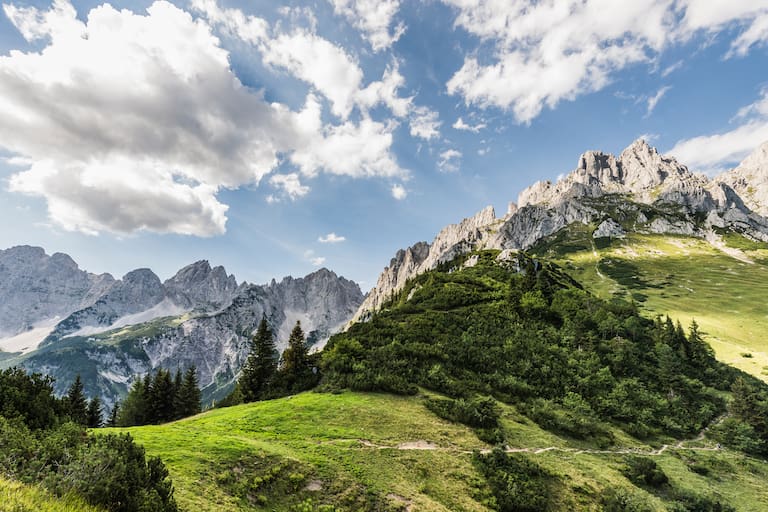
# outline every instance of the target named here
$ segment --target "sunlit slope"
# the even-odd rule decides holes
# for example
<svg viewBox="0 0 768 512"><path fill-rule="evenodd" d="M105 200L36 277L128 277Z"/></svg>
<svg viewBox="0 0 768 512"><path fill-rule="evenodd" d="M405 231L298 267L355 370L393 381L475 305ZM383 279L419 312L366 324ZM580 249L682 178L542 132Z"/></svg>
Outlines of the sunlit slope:
<svg viewBox="0 0 768 512"><path fill-rule="evenodd" d="M382 394L354 393L328 394L311 392L287 398L216 410L170 424L125 429L146 447L148 454L161 456L172 474L180 507L190 511L271 510L351 510L478 511L493 510L487 483L472 462L472 450L489 448L466 427L441 420L424 407L424 396L400 397ZM618 489L657 510L665 510L663 497L634 486L620 473L629 449L648 454L662 467L676 487L724 499L741 511L759 511L768 508L768 491L763 484L768 474L768 466L730 451L699 451L669 448L658 454L659 446L645 446L621 434L616 445L604 453L588 453L597 448L550 434L522 417L513 407L504 406L503 423L510 445L556 475L559 481L552 510L601 510L600 500L606 489ZM706 440L686 443L686 447L714 445ZM701 467L709 468L706 477L694 471Z"/></svg>
<svg viewBox="0 0 768 512"><path fill-rule="evenodd" d="M0 512L99 512L103 510L89 505L84 501L76 496L70 496L62 498L58 498L46 491L36 486L23 484L0 476Z"/></svg>
<svg viewBox="0 0 768 512"><path fill-rule="evenodd" d="M632 297L640 306L644 315L668 314L687 327L694 318L721 360L768 381L768 244L753 242L733 233L723 235L713 244L701 239L683 236L630 234L624 239L591 238L595 226L573 225L539 244L532 252L552 259L561 265L578 281L602 298L615 296Z"/></svg>

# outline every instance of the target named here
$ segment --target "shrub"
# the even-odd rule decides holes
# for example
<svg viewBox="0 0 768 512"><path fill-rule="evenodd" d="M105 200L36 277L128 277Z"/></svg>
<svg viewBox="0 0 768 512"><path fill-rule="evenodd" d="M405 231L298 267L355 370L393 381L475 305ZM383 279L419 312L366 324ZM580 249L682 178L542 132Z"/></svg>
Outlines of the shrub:
<svg viewBox="0 0 768 512"><path fill-rule="evenodd" d="M549 509L552 495L554 490L555 478L538 464L519 454L508 454L498 448L487 454L475 454L474 462L485 478L495 499L497 511L506 512L539 512Z"/></svg>

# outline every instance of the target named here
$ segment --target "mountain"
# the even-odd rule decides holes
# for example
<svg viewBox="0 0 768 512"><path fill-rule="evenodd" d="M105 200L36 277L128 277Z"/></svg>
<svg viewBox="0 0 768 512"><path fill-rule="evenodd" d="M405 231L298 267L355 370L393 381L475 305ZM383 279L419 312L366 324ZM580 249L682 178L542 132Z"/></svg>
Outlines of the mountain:
<svg viewBox="0 0 768 512"><path fill-rule="evenodd" d="M56 392L63 392L78 373L82 375L87 393L100 395L109 407L126 392L134 378L158 368L183 369L196 365L206 401L218 398L230 387L248 352L248 340L262 316L266 315L282 350L295 321L301 321L309 343L319 349L332 333L344 326L364 298L357 284L323 268L302 278L289 277L263 285L240 283L222 267L211 267L207 261L199 261L183 268L163 283L150 269L136 269L117 281L107 274L98 277L80 270L67 255L46 256L42 248L19 247L0 252L0 302L4 307L0 331L10 335L0 341L0 366L18 365L56 377ZM19 289L33 292L17 294Z"/></svg>
<svg viewBox="0 0 768 512"><path fill-rule="evenodd" d="M760 214L768 211L768 143L761 146L737 168L711 180L703 175L693 173L671 156L662 155L643 140L638 140L625 149L618 157L598 151L585 152L579 159L577 168L556 183L541 181L522 191L505 216L498 219L490 206L458 224L449 225L439 232L431 244L422 241L398 252L379 277L376 285L368 294L352 320L365 320L410 279L458 255L480 249L527 250L541 240L569 226L595 224L594 237L619 237L628 232L685 235L718 242L720 229L738 233L750 240L768 241L768 220Z"/></svg>

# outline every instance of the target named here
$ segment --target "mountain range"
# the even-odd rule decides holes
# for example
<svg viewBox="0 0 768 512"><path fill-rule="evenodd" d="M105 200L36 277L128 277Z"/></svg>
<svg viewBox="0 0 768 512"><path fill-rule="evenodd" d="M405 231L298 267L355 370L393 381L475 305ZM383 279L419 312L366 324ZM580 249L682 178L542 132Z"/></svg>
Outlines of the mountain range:
<svg viewBox="0 0 768 512"><path fill-rule="evenodd" d="M108 406L123 395L134 378L160 367L183 370L195 364L208 401L220 396L231 384L248 352L248 339L264 314L274 328L279 349L285 346L291 328L300 320L310 344L320 348L331 334L346 323L364 298L358 285L326 269L321 269L302 278L289 277L263 285L240 283L221 266L212 268L207 261L198 261L181 269L164 283L149 269L134 269L118 281L108 274L95 275L80 269L69 256L59 253L49 256L39 247L20 246L0 251L0 361L3 366L19 364L30 370L49 374L57 378L57 391L63 392L77 373L81 374L88 392L100 395Z"/></svg>
<svg viewBox="0 0 768 512"><path fill-rule="evenodd" d="M576 169L556 182L540 181L522 191L503 217L497 217L493 207L488 206L470 218L443 228L430 244L422 241L396 253L354 316L352 322L366 319L413 277L465 253L480 249L527 250L545 238L573 224L594 225L593 238L621 238L628 232L681 235L700 238L721 249L720 233L724 230L737 233L751 240L768 242L768 176L768 141L758 148L737 167L714 178L692 172L673 157L660 154L640 138L616 156L597 151L588 151L580 156Z"/></svg>

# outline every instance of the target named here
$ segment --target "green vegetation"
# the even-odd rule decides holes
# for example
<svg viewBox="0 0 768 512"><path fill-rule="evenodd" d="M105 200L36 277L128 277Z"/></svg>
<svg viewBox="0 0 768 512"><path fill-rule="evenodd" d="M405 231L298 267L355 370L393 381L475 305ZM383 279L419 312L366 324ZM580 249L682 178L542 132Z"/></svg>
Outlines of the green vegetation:
<svg viewBox="0 0 768 512"><path fill-rule="evenodd" d="M175 379L171 379L171 371L159 368L154 375L148 374L142 379L135 380L127 396L118 411L112 411L111 425L128 426L167 422L196 414L201 411L201 399L195 366L190 366L182 377L180 370L177 371Z"/></svg>
<svg viewBox="0 0 768 512"><path fill-rule="evenodd" d="M491 449L470 428L434 415L427 406L430 401L445 398L421 390L414 396L351 392L334 394L313 392L215 410L169 424L116 430L100 429L98 433L128 432L152 454L163 458L170 472L181 510L224 511L319 510L366 510L403 511L410 505L414 511L499 511L498 485L478 463L476 450ZM716 450L714 440L692 440L659 453L660 445L650 446L613 430L616 446L604 450L583 441L546 432L511 405L497 403L501 411L499 421L511 450L525 450L509 454L525 471L499 476L501 482L513 482L527 475L532 487L544 486L550 491L549 510L633 510L662 511L673 507L672 491L729 504L739 511L758 512L768 508L768 464L731 450ZM653 461L670 482L660 490L635 484L624 475L628 464L628 450ZM604 495L645 508L605 508ZM310 499L313 508L299 508Z"/></svg>
<svg viewBox="0 0 768 512"><path fill-rule="evenodd" d="M101 512L102 509L89 505L79 496L72 494L59 497L39 487L21 484L20 482L9 480L0 475L0 502L3 512Z"/></svg>
<svg viewBox="0 0 768 512"><path fill-rule="evenodd" d="M768 380L762 369L768 365L768 350L765 335L768 330L768 318L765 307L765 298L768 294L768 244L752 241L737 233L722 232L722 250L701 239L683 236L630 234L624 239L591 239L594 226L571 225L538 244L530 253L555 261L591 292L602 298L624 297L634 301L644 316L668 315L686 325L695 319L701 327L704 338L714 348L718 359L764 380ZM746 353L752 354L751 358L742 357Z"/></svg>
<svg viewBox="0 0 768 512"><path fill-rule="evenodd" d="M288 346L278 361L274 342L266 318L262 318L256 334L251 341L251 350L245 365L231 393L218 403L217 407L225 407L270 398L285 396L307 390L316 386L320 377L318 372L319 354L309 354L309 348L299 321L295 325L289 337Z"/></svg>
<svg viewBox="0 0 768 512"><path fill-rule="evenodd" d="M134 443L130 435L87 436L83 425L87 411L80 381L76 380L67 396L60 400L53 396L52 379L35 374L27 376L21 369L11 368L0 373L0 474L29 485L41 485L49 492L70 502L77 496L87 503L117 512L149 511L174 512L177 508L173 495L173 487L164 464L157 457L145 458L144 449ZM20 488L20 497L9 501L20 510L24 510L25 500L41 500L41 506L49 507L46 496L32 487ZM8 489L11 484L4 484L2 489Z"/></svg>
<svg viewBox="0 0 768 512"><path fill-rule="evenodd" d="M641 317L631 303L619 301L605 302L574 286L558 268L520 255L507 266L496 263L494 250L480 253L474 267L460 268L461 260L417 277L369 322L355 325L330 340L323 354L323 389L379 390L409 395L418 385L457 399L471 399L477 395L490 395L503 402L517 405L529 417L552 432L610 445L609 425L616 425L635 437L646 438L660 435L685 436L698 432L726 410L721 391L729 390L736 373L715 360L694 323L688 335L669 319L652 321ZM444 417L466 417L469 425L478 426L460 407L445 408Z"/></svg>

